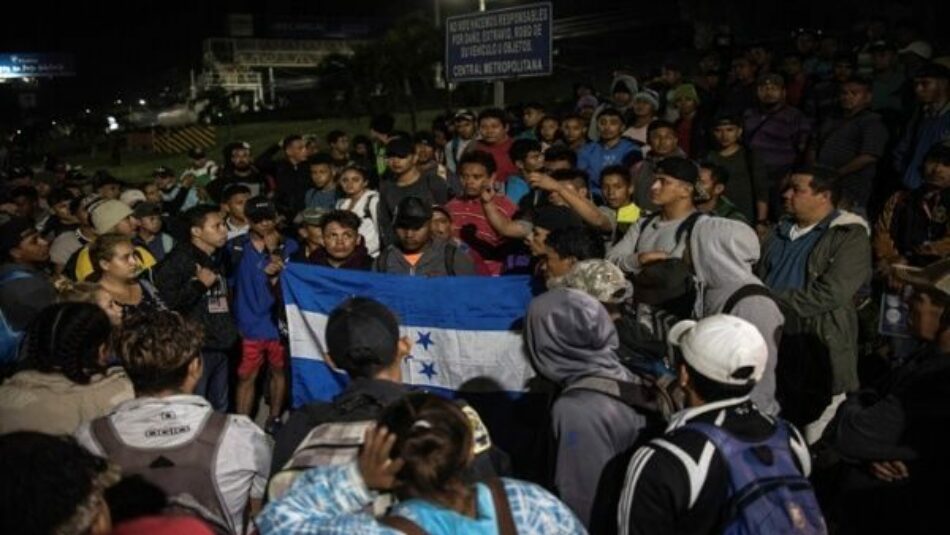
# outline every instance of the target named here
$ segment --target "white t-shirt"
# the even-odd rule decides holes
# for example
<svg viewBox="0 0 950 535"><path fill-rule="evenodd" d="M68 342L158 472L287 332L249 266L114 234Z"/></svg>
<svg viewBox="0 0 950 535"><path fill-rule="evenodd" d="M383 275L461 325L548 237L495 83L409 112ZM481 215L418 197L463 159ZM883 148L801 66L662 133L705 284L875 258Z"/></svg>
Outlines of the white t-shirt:
<svg viewBox="0 0 950 535"><path fill-rule="evenodd" d="M249 498L258 499L263 497L270 468L272 449L271 439L246 416L228 415L228 424L221 439L214 470L219 490L231 517L230 521L237 533L243 532L243 515ZM129 446L144 448L174 447L192 439L201 428L201 424L212 409L211 405L203 398L193 395L176 395L163 398L144 397L127 401L116 407L109 417L120 439ZM91 433L91 422L83 422L75 433L77 441L93 453L103 456L104 452Z"/></svg>

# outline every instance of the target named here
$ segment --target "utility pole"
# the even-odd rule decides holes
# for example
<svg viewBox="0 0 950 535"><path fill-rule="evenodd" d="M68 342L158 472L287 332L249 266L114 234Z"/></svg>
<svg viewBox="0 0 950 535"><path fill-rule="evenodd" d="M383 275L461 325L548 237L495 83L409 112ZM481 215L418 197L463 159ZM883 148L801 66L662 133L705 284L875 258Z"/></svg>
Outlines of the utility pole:
<svg viewBox="0 0 950 535"><path fill-rule="evenodd" d="M500 80L493 81L493 106L497 108L504 108L505 94L504 81ZM486 0L479 0L479 12L486 12Z"/></svg>

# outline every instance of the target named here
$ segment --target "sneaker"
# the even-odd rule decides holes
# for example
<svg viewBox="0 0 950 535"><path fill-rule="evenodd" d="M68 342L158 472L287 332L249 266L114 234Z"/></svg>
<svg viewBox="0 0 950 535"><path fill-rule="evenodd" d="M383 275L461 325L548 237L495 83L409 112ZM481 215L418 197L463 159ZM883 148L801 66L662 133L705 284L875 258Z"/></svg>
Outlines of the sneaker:
<svg viewBox="0 0 950 535"><path fill-rule="evenodd" d="M283 424L280 417L273 417L268 419L264 429L266 433L273 436L279 431Z"/></svg>

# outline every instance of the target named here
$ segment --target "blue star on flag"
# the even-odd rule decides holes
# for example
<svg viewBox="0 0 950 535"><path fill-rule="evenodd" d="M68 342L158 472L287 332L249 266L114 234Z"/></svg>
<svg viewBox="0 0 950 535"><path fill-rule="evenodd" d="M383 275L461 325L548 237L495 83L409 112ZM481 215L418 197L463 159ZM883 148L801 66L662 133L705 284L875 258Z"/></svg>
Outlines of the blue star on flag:
<svg viewBox="0 0 950 535"><path fill-rule="evenodd" d="M435 345L431 338L431 332L417 332L418 338L415 344L421 345L424 349L424 350L428 351L430 345Z"/></svg>
<svg viewBox="0 0 950 535"><path fill-rule="evenodd" d="M431 381L433 376L438 374L435 370L435 363L434 362L430 363L422 363L422 368L419 373L426 376Z"/></svg>

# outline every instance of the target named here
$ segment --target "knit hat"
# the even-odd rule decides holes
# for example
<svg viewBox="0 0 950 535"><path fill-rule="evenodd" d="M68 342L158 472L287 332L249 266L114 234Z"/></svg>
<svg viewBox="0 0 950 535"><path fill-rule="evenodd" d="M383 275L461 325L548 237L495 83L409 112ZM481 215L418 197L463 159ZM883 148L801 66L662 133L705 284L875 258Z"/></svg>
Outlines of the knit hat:
<svg viewBox="0 0 950 535"><path fill-rule="evenodd" d="M698 104L701 102L697 91L694 85L689 83L680 85L673 91L672 98L669 100L674 103L681 99L687 98L693 100Z"/></svg>
<svg viewBox="0 0 950 535"><path fill-rule="evenodd" d="M644 88L634 96L634 101L640 100L647 102L653 106L654 110L658 110L660 106L659 103L659 96L657 92L653 90L648 88Z"/></svg>
<svg viewBox="0 0 950 535"><path fill-rule="evenodd" d="M755 326L746 320L726 314L716 314L698 321L688 320L681 321L673 326L668 335L668 340L671 345L680 349L686 362L695 370L708 379L722 384L739 386L752 384L760 380L765 370L768 351L764 338Z"/></svg>
<svg viewBox="0 0 950 535"><path fill-rule="evenodd" d="M372 299L363 297L353 297L338 305L330 314L327 321L325 335L327 351L337 366L345 370L370 366L386 366L393 362L396 355L400 336L397 318L387 307Z"/></svg>
<svg viewBox="0 0 950 535"><path fill-rule="evenodd" d="M132 209L123 202L116 200L105 200L93 207L91 215L91 220L96 233L100 235L109 232L121 221L133 213Z"/></svg>

